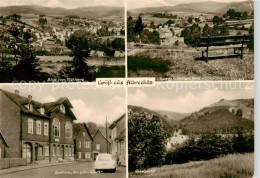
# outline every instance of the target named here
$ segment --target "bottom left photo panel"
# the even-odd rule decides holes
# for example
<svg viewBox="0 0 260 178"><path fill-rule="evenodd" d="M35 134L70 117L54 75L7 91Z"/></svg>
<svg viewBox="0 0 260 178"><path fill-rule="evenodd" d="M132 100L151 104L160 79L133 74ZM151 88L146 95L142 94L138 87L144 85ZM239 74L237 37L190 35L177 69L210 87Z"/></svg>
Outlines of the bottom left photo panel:
<svg viewBox="0 0 260 178"><path fill-rule="evenodd" d="M125 178L127 173L126 168L126 105L125 88L97 88L95 84L80 83L62 84L6 84L0 85L0 178L11 177L64 177L64 175L69 175L69 177L108 177Z"/></svg>

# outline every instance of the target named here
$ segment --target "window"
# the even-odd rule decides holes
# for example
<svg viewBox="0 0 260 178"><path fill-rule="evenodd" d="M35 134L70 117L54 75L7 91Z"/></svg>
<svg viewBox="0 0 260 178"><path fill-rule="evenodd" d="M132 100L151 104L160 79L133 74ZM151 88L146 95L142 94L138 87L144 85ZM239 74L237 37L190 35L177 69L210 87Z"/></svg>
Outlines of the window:
<svg viewBox="0 0 260 178"><path fill-rule="evenodd" d="M84 147L87 148L91 148L91 142L88 142L84 141Z"/></svg>
<svg viewBox="0 0 260 178"><path fill-rule="evenodd" d="M41 121L36 121L36 134L41 135Z"/></svg>
<svg viewBox="0 0 260 178"><path fill-rule="evenodd" d="M71 155L71 148L68 148L69 154L70 157Z"/></svg>
<svg viewBox="0 0 260 178"><path fill-rule="evenodd" d="M65 156L68 156L68 147L65 147Z"/></svg>
<svg viewBox="0 0 260 178"><path fill-rule="evenodd" d="M81 152L78 152L78 158L81 159Z"/></svg>
<svg viewBox="0 0 260 178"><path fill-rule="evenodd" d="M79 141L79 148L81 148L81 141Z"/></svg>
<svg viewBox="0 0 260 178"><path fill-rule="evenodd" d="M30 119L29 117L28 122L28 133L33 133L33 119Z"/></svg>
<svg viewBox="0 0 260 178"><path fill-rule="evenodd" d="M54 118L53 123L53 135L59 137L60 135L60 121L56 118Z"/></svg>
<svg viewBox="0 0 260 178"><path fill-rule="evenodd" d="M60 108L61 113L65 114L65 112L66 110L64 105L62 104L61 103Z"/></svg>
<svg viewBox="0 0 260 178"><path fill-rule="evenodd" d="M85 155L85 159L90 159L91 158L91 154L88 152L86 152Z"/></svg>
<svg viewBox="0 0 260 178"><path fill-rule="evenodd" d="M45 156L49 156L49 146L47 145L45 145Z"/></svg>
<svg viewBox="0 0 260 178"><path fill-rule="evenodd" d="M100 150L100 144L96 144L96 150Z"/></svg>
<svg viewBox="0 0 260 178"><path fill-rule="evenodd" d="M65 125L65 137L68 138L72 138L72 124L71 123L67 121Z"/></svg>
<svg viewBox="0 0 260 178"><path fill-rule="evenodd" d="M83 132L83 137L86 137L86 132Z"/></svg>
<svg viewBox="0 0 260 178"><path fill-rule="evenodd" d="M53 145L53 156L57 155L56 154L56 145Z"/></svg>
<svg viewBox="0 0 260 178"><path fill-rule="evenodd" d="M59 145L56 147L57 155L58 156L60 156Z"/></svg>
<svg viewBox="0 0 260 178"><path fill-rule="evenodd" d="M30 102L28 105L28 109L29 111L33 111L33 106Z"/></svg>
<svg viewBox="0 0 260 178"><path fill-rule="evenodd" d="M47 136L49 135L49 123L48 122L44 122L44 135Z"/></svg>
<svg viewBox="0 0 260 178"><path fill-rule="evenodd" d="M44 107L41 107L40 110L40 114L44 115L45 114L45 110Z"/></svg>

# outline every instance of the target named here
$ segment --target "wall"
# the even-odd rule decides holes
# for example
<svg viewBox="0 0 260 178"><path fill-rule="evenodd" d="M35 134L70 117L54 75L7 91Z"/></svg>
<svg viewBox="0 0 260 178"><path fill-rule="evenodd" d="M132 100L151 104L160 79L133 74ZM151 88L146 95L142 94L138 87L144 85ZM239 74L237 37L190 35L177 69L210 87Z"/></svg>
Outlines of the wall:
<svg viewBox="0 0 260 178"><path fill-rule="evenodd" d="M21 120L20 115L20 108L12 101L1 91L0 92L0 129L9 147L10 148L6 150L6 157L11 158L17 158L21 157L21 150L20 131L21 131L20 124Z"/></svg>

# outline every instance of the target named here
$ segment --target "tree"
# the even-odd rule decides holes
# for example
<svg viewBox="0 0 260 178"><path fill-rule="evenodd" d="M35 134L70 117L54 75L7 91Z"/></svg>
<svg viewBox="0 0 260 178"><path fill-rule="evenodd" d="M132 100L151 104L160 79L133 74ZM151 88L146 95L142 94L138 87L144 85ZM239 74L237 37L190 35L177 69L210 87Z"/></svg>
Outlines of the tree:
<svg viewBox="0 0 260 178"><path fill-rule="evenodd" d="M238 109L236 113L236 116L240 117L244 116L243 115L242 109Z"/></svg>
<svg viewBox="0 0 260 178"><path fill-rule="evenodd" d="M145 169L150 167L162 165L164 156L166 149L166 142L169 135L167 130L161 120L157 116L153 115L154 116L149 116L144 113L140 114L136 113L129 113L128 129L129 141L128 140L129 150L129 170L132 171Z"/></svg>
<svg viewBox="0 0 260 178"><path fill-rule="evenodd" d="M87 124L86 124L91 135L94 135L98 129L98 127L96 123L92 122L87 122Z"/></svg>
<svg viewBox="0 0 260 178"><path fill-rule="evenodd" d="M44 15L40 15L40 17L38 21L39 24L42 28L44 32L45 26L47 23L47 19L43 17L46 17Z"/></svg>
<svg viewBox="0 0 260 178"><path fill-rule="evenodd" d="M214 15L213 22L214 25L219 25L223 23L225 21L221 18L223 17L215 16Z"/></svg>
<svg viewBox="0 0 260 178"><path fill-rule="evenodd" d="M70 38L66 41L66 45L71 51L70 56L72 56L74 60L70 61L69 60L69 65L63 68L63 69L60 73L61 77L67 77L78 78L87 80L91 80L91 72L92 68L87 65L86 60L86 59L90 57L90 52L92 47L95 42L95 37L91 34L87 32L83 31L78 31L71 35Z"/></svg>
<svg viewBox="0 0 260 178"><path fill-rule="evenodd" d="M127 20L127 40L130 42L134 41L135 37L134 39L135 36L134 29L134 22L132 17L130 15Z"/></svg>
<svg viewBox="0 0 260 178"><path fill-rule="evenodd" d="M124 39L120 38L117 38L113 40L112 43L112 47L116 50L126 51L125 50L125 43Z"/></svg>
<svg viewBox="0 0 260 178"><path fill-rule="evenodd" d="M191 17L190 15L187 20L190 24L192 23L193 19L192 15Z"/></svg>
<svg viewBox="0 0 260 178"><path fill-rule="evenodd" d="M144 25L142 21L142 17L140 16L138 16L138 18L135 23L134 30L134 32L138 34L140 42L140 47L141 45L141 34L144 28Z"/></svg>

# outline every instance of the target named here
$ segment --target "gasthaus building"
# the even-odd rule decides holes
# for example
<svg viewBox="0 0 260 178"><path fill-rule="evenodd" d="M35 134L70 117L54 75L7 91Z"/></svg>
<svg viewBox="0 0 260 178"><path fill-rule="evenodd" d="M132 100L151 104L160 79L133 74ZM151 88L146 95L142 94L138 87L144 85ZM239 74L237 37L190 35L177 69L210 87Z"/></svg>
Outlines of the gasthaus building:
<svg viewBox="0 0 260 178"><path fill-rule="evenodd" d="M13 93L2 90L0 90L0 124L1 136L3 134L6 145L5 153L0 157L11 158L27 158L27 163L34 163L38 161L54 161L73 160L74 143L73 142L73 123L76 118L71 110L72 106L67 97L63 97L54 102L48 103L41 103L33 100L31 94L27 97L21 96L17 90Z"/></svg>

